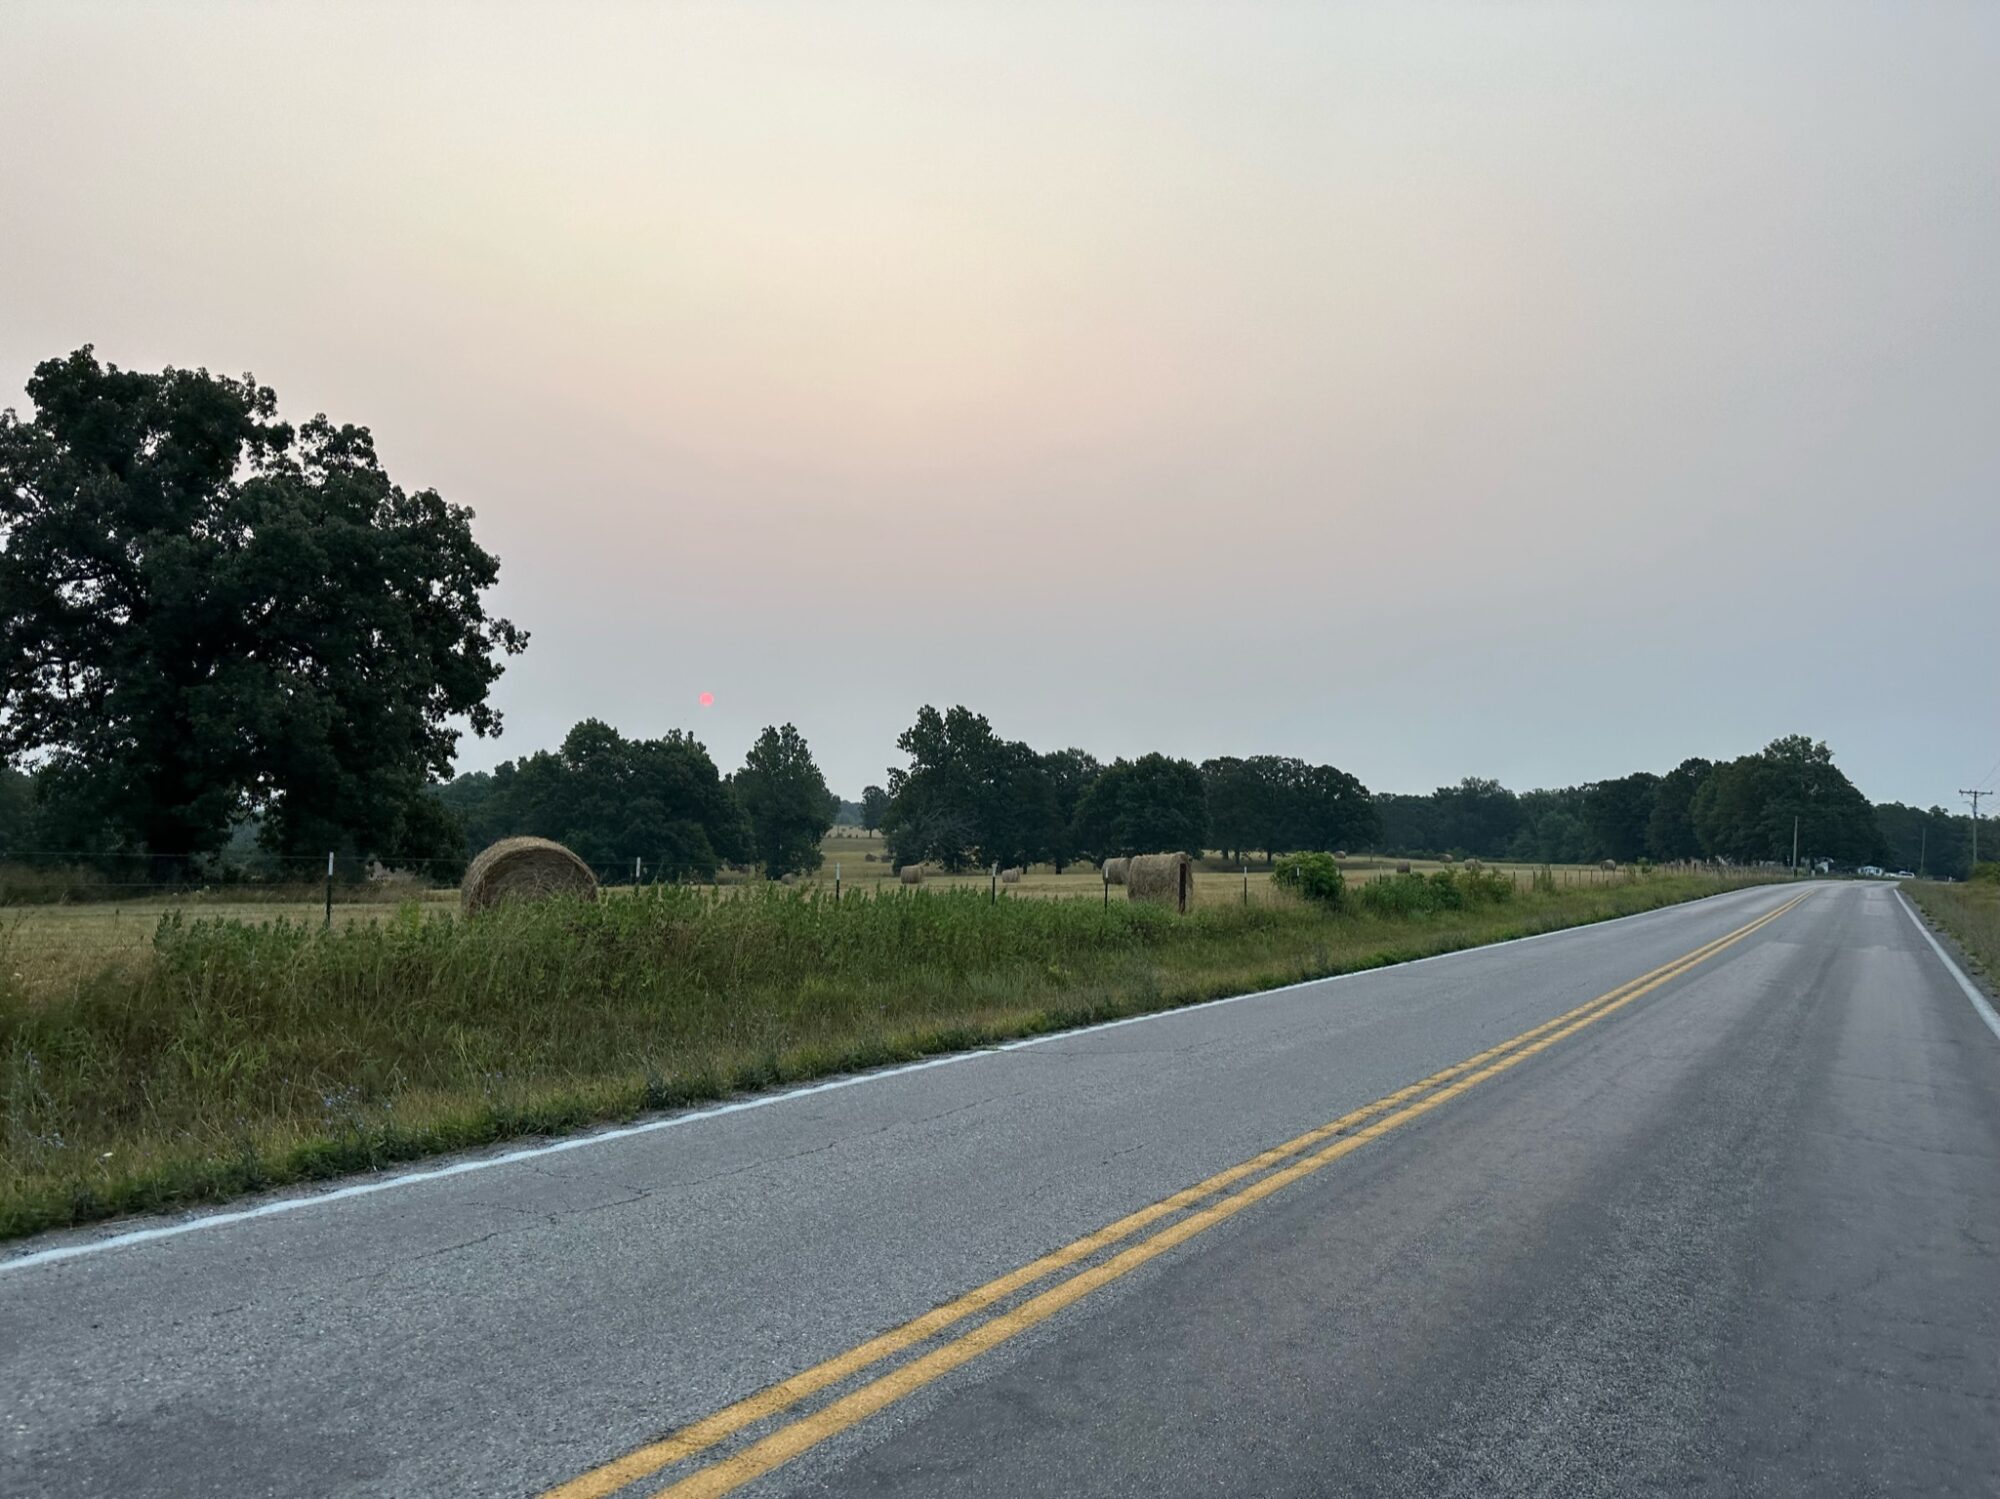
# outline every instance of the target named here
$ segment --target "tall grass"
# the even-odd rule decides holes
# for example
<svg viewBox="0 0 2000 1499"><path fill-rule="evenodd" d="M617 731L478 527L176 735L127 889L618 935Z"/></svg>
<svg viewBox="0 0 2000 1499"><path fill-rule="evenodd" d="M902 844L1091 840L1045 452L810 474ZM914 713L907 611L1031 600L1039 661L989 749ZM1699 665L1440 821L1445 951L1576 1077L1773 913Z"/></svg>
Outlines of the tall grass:
<svg viewBox="0 0 2000 1499"><path fill-rule="evenodd" d="M1338 915L1302 902L1203 909L1184 919L1144 904L1001 898L973 892L891 892L836 902L824 891L767 888L725 896L664 887L628 899L509 907L468 921L408 906L393 920L324 931L310 923L163 918L147 961L104 966L52 996L25 984L0 935L0 1236L195 1201L713 1098L733 1091L915 1057L1630 913L1716 891L1715 879L1656 876L1636 883L1515 894L1503 880L1452 903L1432 877L1421 904Z"/></svg>
<svg viewBox="0 0 2000 1499"><path fill-rule="evenodd" d="M1904 882L1902 887L1929 919L1955 939L1969 959L1974 972L1982 972L1990 989L2000 982L2000 880L1978 879L1966 883Z"/></svg>

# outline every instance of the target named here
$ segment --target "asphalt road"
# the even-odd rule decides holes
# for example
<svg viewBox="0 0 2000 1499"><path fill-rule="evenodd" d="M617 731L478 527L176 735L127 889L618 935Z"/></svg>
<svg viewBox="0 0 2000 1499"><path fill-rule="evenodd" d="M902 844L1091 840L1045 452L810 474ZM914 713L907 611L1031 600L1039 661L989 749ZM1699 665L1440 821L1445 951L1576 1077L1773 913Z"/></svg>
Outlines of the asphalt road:
<svg viewBox="0 0 2000 1499"><path fill-rule="evenodd" d="M344 1196L282 1199L160 1236L57 1236L14 1247L0 1265L0 1492L9 1495L476 1495L701 1493L886 1495L1993 1494L2000 1491L2000 1042L1887 886L1756 889L1626 921L936 1063Z"/></svg>

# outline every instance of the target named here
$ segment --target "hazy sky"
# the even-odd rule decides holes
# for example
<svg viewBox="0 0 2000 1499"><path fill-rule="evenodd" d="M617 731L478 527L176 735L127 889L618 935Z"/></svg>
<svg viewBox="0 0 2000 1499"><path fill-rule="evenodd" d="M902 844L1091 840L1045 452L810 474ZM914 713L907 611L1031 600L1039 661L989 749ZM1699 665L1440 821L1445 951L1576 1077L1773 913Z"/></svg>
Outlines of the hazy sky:
<svg viewBox="0 0 2000 1499"><path fill-rule="evenodd" d="M966 702L1011 737L1099 753L1287 753L1340 764L1380 789L1422 789L1472 773L1546 785L1750 750L1783 731L1823 736L1871 796L1948 804L2000 759L2000 16L1992 4L1840 6L953 4L97 5L0 6L0 404L19 404L33 363L86 342L118 364L254 371L286 411L368 424L394 477L470 505L503 566L497 606L535 637L498 689L506 735L465 744L467 768L548 746L586 714L641 735L693 727L729 769L762 723L796 721L843 795L880 778L918 704Z"/></svg>

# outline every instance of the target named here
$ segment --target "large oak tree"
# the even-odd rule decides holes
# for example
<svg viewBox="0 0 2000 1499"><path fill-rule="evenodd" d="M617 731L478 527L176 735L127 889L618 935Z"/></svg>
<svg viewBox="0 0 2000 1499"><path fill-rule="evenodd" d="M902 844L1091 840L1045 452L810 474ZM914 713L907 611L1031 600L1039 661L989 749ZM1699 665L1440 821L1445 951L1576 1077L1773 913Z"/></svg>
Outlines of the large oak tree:
<svg viewBox="0 0 2000 1499"><path fill-rule="evenodd" d="M170 368L151 374L99 363L89 347L39 365L27 386L34 414L0 413L0 753L40 758L55 790L113 836L171 866L220 848L237 818L260 814L266 843L290 854L341 846L363 854L422 856L452 836L425 784L448 774L462 721L481 736L500 728L487 692L528 636L483 608L499 563L472 538L472 512L429 491L405 492L381 468L368 430L316 417L296 428L278 419L274 392L253 382Z"/></svg>

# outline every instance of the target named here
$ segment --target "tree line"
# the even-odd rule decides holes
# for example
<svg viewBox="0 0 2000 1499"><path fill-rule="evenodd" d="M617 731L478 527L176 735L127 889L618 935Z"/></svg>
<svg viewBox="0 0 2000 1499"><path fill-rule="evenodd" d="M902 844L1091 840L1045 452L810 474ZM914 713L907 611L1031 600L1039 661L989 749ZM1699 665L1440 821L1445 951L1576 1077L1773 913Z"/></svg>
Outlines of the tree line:
<svg viewBox="0 0 2000 1499"><path fill-rule="evenodd" d="M923 707L896 744L907 760L851 805L834 798L794 726L765 728L741 767L726 777L691 736L631 740L598 719L578 723L558 748L450 779L462 734L500 732L488 692L528 634L485 609L500 563L473 539L471 510L391 482L364 427L281 420L270 388L201 371L135 372L100 363L88 347L38 365L27 385L34 414L0 413L0 851L63 850L147 863L155 879L181 879L229 859L301 863L326 853L441 871L498 835L535 832L567 842L594 864L624 867L636 856L661 878L706 878L724 864L758 864L773 876L815 868L822 835L842 811L883 832L892 860L945 867L1071 863L1139 852L1218 849L1233 858L1341 848L1561 862L1707 858L1755 862L1801 856L1966 873L1971 823L1937 808L1870 807L1819 742L1792 735L1732 761L1685 760L1670 771L1520 793L1476 777L1422 796L1375 794L1339 767L1266 754L1192 761L1156 752L1104 763L1078 747L1041 751L1001 736L971 709Z"/></svg>
<svg viewBox="0 0 2000 1499"><path fill-rule="evenodd" d="M1799 859L1851 866L1872 863L1962 878L1970 872L1971 818L1936 807L1920 810L1895 803L1872 805L1836 765L1828 745L1799 734L1777 738L1758 752L1721 762L1689 757L1664 775L1641 772L1582 785L1515 793L1491 779L1469 778L1426 795L1380 795L1382 852L1414 857L1451 854L1546 863L1667 861L1721 859L1740 864L1791 861L1796 833Z"/></svg>
<svg viewBox="0 0 2000 1499"><path fill-rule="evenodd" d="M943 711L926 704L896 743L910 763L889 770L886 786L866 787L861 801L865 827L882 831L893 864L929 863L951 872L973 867L1050 864L1059 872L1070 863L1145 852L1221 848L1233 856L1365 844L1376 832L1376 812L1367 790L1356 778L1336 768L1273 756L1192 761L1154 752L1105 764L1078 747L1043 752L996 734L987 718L961 705Z"/></svg>

